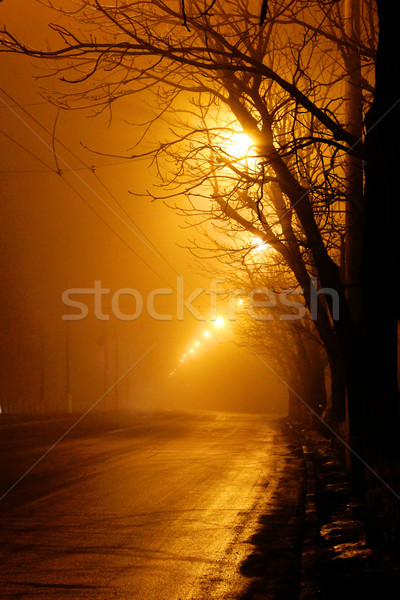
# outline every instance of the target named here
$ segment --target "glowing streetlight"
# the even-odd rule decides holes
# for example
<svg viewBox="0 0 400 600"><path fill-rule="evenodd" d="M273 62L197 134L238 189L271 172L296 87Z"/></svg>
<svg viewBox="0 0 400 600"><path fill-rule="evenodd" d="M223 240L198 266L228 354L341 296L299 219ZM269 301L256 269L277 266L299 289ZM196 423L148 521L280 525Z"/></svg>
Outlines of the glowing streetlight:
<svg viewBox="0 0 400 600"><path fill-rule="evenodd" d="M194 351L194 349L190 349L190 353L193 353Z"/></svg>
<svg viewBox="0 0 400 600"><path fill-rule="evenodd" d="M199 346L199 342L197 340L195 343L195 346Z"/></svg>
<svg viewBox="0 0 400 600"><path fill-rule="evenodd" d="M253 249L257 251L262 251L266 250L269 245L270 244L268 244L260 238L256 237L254 237L252 241Z"/></svg>
<svg viewBox="0 0 400 600"><path fill-rule="evenodd" d="M207 338L210 337L210 333L209 331L205 331L203 334L203 336Z"/></svg>
<svg viewBox="0 0 400 600"><path fill-rule="evenodd" d="M245 157L249 150L252 144L251 140L245 133L241 132L236 132L227 140L226 144L227 152L231 155L237 157Z"/></svg>
<svg viewBox="0 0 400 600"><path fill-rule="evenodd" d="M216 327L219 327L223 326L224 322L223 318L222 317L218 317L215 321L214 323Z"/></svg>

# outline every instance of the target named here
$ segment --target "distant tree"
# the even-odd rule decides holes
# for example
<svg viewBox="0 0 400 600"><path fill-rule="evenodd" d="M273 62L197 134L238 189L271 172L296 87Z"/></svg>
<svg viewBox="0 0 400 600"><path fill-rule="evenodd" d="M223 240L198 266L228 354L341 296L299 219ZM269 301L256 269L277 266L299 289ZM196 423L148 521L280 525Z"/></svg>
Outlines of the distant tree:
<svg viewBox="0 0 400 600"><path fill-rule="evenodd" d="M266 254L272 253L271 249L262 252L256 247L252 253L255 257L246 263L245 269L235 265L225 277L233 289L239 289L243 295L237 300L233 315L233 326L241 344L262 358L268 368L287 385L289 405L288 417L307 427L321 428L321 417L328 405L326 369L329 362L325 347L320 338L314 323L306 313L303 296L296 291L296 284L290 272L281 270L283 265L272 266L270 261L262 261ZM332 385L328 408L331 410L332 394L336 388ZM262 305L254 309L251 304L253 299Z"/></svg>

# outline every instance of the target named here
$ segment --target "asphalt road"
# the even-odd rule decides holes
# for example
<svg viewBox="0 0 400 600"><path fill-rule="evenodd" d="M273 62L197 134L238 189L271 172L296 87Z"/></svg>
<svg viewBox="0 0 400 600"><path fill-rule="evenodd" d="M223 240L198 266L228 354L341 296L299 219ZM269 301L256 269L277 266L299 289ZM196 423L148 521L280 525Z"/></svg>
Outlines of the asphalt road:
<svg viewBox="0 0 400 600"><path fill-rule="evenodd" d="M248 598L251 585L261 581L259 573L243 567L252 555L259 555L256 541L262 519L274 510L280 491L288 505L287 512L278 507L281 531L272 529L268 535L284 539L284 525L293 520L294 508L300 504L301 485L288 484L287 472L289 460L293 469L298 469L301 460L286 439L279 421L264 416L203 413L161 414L90 416L50 451L0 502L0 598L37 599L210 600ZM72 417L41 423L0 426L1 495L5 493L75 421ZM286 547L296 546L289 538Z"/></svg>

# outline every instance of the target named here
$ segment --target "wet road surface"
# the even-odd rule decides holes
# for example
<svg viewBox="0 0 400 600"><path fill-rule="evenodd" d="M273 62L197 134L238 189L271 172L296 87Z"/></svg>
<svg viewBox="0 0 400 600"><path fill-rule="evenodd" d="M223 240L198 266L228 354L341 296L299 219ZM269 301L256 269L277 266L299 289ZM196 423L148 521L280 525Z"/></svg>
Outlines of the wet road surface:
<svg viewBox="0 0 400 600"><path fill-rule="evenodd" d="M279 421L265 416L190 412L133 415L89 416L46 456L0 503L1 598L136 600L222 600L245 597L252 580L242 566L254 550L254 534L260 529L259 521L270 509L282 486L291 452ZM73 421L72 417L35 424L18 424L0 427L1 495L57 440ZM289 485L284 493L287 501L293 495L296 503L301 490ZM280 532L271 531L274 540Z"/></svg>

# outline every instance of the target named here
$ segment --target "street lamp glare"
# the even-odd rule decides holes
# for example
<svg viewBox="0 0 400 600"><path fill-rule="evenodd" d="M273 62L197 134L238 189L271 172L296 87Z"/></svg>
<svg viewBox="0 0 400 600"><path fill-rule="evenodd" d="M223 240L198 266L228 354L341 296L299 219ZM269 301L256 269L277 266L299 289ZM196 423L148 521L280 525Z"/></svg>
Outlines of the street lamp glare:
<svg viewBox="0 0 400 600"><path fill-rule="evenodd" d="M269 244L264 241L260 238L258 237L254 237L252 241L253 247L254 250L259 252L264 251L269 247Z"/></svg>
<svg viewBox="0 0 400 600"><path fill-rule="evenodd" d="M223 326L224 322L223 318L222 317L218 317L215 321L215 325L216 327L220 327Z"/></svg>
<svg viewBox="0 0 400 600"><path fill-rule="evenodd" d="M232 134L229 140L226 141L227 152L234 157L241 158L246 156L252 144L252 140L243 132L238 131Z"/></svg>
<svg viewBox="0 0 400 600"><path fill-rule="evenodd" d="M210 332L209 331L205 331L203 335L205 336L203 337L210 337Z"/></svg>

